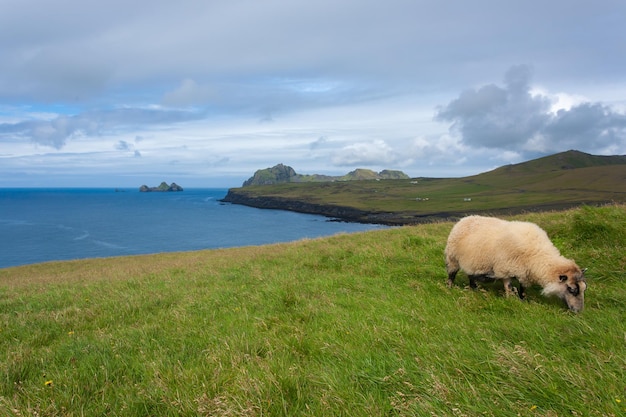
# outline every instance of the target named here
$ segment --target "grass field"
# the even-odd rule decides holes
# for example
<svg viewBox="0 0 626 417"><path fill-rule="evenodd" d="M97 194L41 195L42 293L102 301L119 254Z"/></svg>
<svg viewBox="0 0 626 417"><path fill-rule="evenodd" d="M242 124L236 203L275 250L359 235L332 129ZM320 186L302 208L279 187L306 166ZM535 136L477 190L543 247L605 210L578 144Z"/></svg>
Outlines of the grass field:
<svg viewBox="0 0 626 417"><path fill-rule="evenodd" d="M589 268L585 311L571 314L560 301L543 298L537 289L530 290L527 301L504 297L501 284L484 284L477 292L467 289L467 276L460 274L456 287L448 290L442 252L452 223L433 223L268 246L40 264L0 270L0 415L33 416L390 416L618 416L626 414L626 205L614 205L538 214L529 212L515 218L534 221L544 228L564 255Z"/></svg>

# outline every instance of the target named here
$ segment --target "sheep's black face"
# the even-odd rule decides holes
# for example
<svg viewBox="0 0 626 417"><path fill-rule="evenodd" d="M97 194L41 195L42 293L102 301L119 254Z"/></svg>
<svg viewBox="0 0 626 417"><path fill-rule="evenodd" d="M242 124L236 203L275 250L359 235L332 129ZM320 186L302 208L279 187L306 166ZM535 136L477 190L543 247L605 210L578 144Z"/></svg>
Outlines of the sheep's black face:
<svg viewBox="0 0 626 417"><path fill-rule="evenodd" d="M561 296L567 304L569 309L574 312L578 312L582 310L584 305L584 293L587 287L583 270L578 269L559 276L559 280L561 284L560 294Z"/></svg>

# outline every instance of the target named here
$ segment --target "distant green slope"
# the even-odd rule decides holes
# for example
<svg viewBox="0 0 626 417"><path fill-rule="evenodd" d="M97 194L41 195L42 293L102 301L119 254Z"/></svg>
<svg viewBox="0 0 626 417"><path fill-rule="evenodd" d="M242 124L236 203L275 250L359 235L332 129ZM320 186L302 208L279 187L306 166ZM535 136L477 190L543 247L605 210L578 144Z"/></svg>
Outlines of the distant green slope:
<svg viewBox="0 0 626 417"><path fill-rule="evenodd" d="M511 175L529 173L550 172L600 166L622 165L626 164L626 155L608 156L601 156L593 155L574 150L568 151L548 156L517 164L506 165L489 172L481 175L495 174L499 175L502 174Z"/></svg>
<svg viewBox="0 0 626 417"><path fill-rule="evenodd" d="M489 172L464 178L420 178L400 180L361 181L313 183L288 183L264 186L252 186L230 190L224 201L264 208L283 209L320 214L352 221L394 224L406 224L422 222L432 216L443 217L457 217L461 215L480 212L485 213L514 212L562 208L585 204L596 204L610 202L626 202L626 156L595 156L576 151L570 151L518 164L504 166Z"/></svg>

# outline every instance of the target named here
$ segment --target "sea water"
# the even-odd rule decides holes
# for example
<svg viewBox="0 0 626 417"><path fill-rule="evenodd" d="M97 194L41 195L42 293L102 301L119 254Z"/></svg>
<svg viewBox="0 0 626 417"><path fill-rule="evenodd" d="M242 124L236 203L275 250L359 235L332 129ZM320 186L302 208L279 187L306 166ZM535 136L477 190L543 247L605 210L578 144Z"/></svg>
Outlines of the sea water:
<svg viewBox="0 0 626 417"><path fill-rule="evenodd" d="M266 244L376 229L385 226L329 221L327 217L276 210L258 209L219 202L226 194L228 189L186 189L181 192L140 192L136 189L0 189L0 268L49 261L221 248Z"/></svg>

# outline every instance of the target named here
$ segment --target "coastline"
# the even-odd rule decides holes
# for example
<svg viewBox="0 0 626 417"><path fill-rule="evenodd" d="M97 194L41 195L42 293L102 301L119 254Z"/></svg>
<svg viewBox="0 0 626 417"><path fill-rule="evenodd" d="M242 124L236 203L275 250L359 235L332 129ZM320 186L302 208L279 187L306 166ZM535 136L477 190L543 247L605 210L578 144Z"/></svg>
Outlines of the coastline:
<svg viewBox="0 0 626 417"><path fill-rule="evenodd" d="M456 221L465 216L473 214L494 215L513 215L528 212L539 212L564 210L584 205L599 205L598 201L586 201L537 204L533 205L482 210L448 211L421 213L410 211L385 212L367 211L345 206L312 203L296 199L292 199L274 196L251 196L245 193L240 193L233 189L229 189L226 195L220 202L241 205L261 209L283 210L307 214L322 215L334 221L339 221L351 223L374 224L389 226L403 226L445 221ZM608 201L603 204L611 203Z"/></svg>
<svg viewBox="0 0 626 417"><path fill-rule="evenodd" d="M344 206L312 203L300 200L269 196L255 197L230 189L221 202L242 205L254 208L293 211L299 213L321 215L336 221L367 224L376 224L390 226L397 226L428 223L436 221L455 220L464 214L446 212L422 214L402 212L380 212L366 211Z"/></svg>
<svg viewBox="0 0 626 417"><path fill-rule="evenodd" d="M291 211L324 216L338 221L388 225L405 225L429 223L445 220L454 221L469 214L512 215L531 212L557 211L585 205L595 206L626 202L626 189L623 184L626 173L626 155L599 156L572 150L513 165L507 165L474 176L455 178L372 179L360 177L344 180L309 182L291 181L292 176L279 166L261 171L257 182L228 190L227 195L220 201L252 207Z"/></svg>

